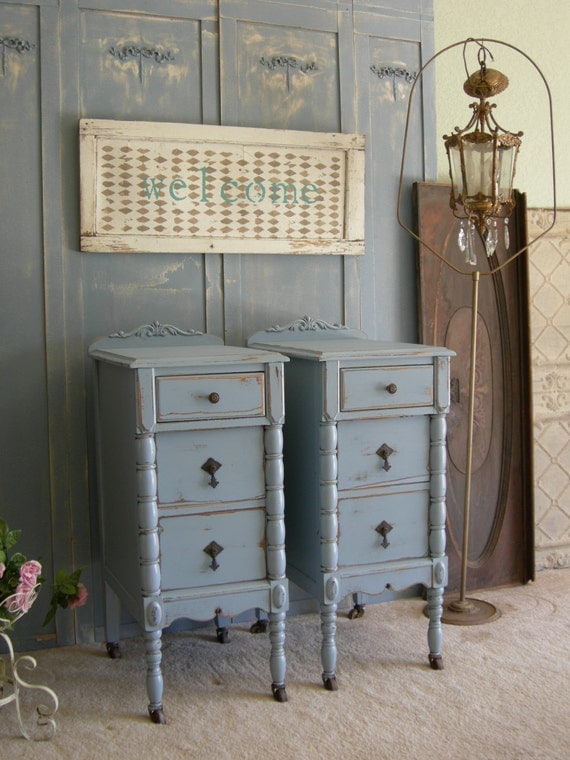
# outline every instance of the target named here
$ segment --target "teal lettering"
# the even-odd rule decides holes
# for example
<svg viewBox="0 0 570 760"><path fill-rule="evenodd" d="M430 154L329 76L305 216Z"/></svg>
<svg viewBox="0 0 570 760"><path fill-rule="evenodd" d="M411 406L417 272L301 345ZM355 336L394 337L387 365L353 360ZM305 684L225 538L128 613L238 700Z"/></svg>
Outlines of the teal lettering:
<svg viewBox="0 0 570 760"><path fill-rule="evenodd" d="M263 201L266 195L266 191L264 185L258 180L254 180L246 186L245 194L247 199L252 203L259 203ZM258 198L252 197L251 194L251 190L253 186L257 186L258 190Z"/></svg>
<svg viewBox="0 0 570 760"><path fill-rule="evenodd" d="M225 181L222 185L220 190L220 194L223 200L228 203L235 203L237 200L237 198L231 198L227 197L226 192L226 186L232 185L237 188L238 186L237 181Z"/></svg>
<svg viewBox="0 0 570 760"><path fill-rule="evenodd" d="M185 188L188 186L184 180L178 178L171 181L169 187L169 193L173 200L180 201L184 200L185 196L176 195L175 190L179 188Z"/></svg>
<svg viewBox="0 0 570 760"><path fill-rule="evenodd" d="M207 193L207 167L201 167L200 171L202 175L202 179L201 183L202 191L201 202L208 202Z"/></svg>
<svg viewBox="0 0 570 760"><path fill-rule="evenodd" d="M311 200L307 197L307 193L318 193L318 187L312 183L308 183L303 186L301 190L301 198L304 203L311 204L315 203L319 200L322 199L318 197Z"/></svg>
<svg viewBox="0 0 570 760"><path fill-rule="evenodd" d="M295 183L274 181L266 184L261 180L253 180L246 184L236 180L229 179L215 184L214 189L224 203L233 204L246 201L252 204L259 204L269 197L272 204L296 205L300 203L311 205L323 200L318 186L313 183L305 183L298 188ZM141 179L147 200L159 200L166 188L171 199L176 202L188 201L191 197L190 190L193 186L191 181L176 177L170 180L166 185L166 177L146 177ZM200 202L205 203L211 202L212 188L209 183L208 167L204 166L199 169L200 179Z"/></svg>
<svg viewBox="0 0 570 760"><path fill-rule="evenodd" d="M164 184L164 179L160 177L160 181L157 187L157 182L156 178L144 178L143 183L146 194L147 199L150 200L153 195L157 200L160 196L160 190Z"/></svg>
<svg viewBox="0 0 570 760"><path fill-rule="evenodd" d="M278 192L281 187L283 191L283 203L287 203L287 196L290 189L293 194L293 198L292 203L297 205L297 191L295 185L291 184L273 182L271 186L272 188L272 203L278 203Z"/></svg>

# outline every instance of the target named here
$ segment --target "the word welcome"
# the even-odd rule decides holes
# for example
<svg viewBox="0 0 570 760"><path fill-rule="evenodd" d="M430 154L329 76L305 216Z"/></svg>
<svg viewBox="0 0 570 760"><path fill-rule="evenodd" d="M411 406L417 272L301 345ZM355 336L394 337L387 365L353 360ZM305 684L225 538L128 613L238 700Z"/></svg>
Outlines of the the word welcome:
<svg viewBox="0 0 570 760"><path fill-rule="evenodd" d="M317 185L310 182L298 185L292 182L252 180L248 182L240 182L230 179L215 183L208 175L208 167L202 167L199 171L200 176L198 180L199 202L204 203L212 202L217 195L226 203L232 204L241 200L253 204L260 204L267 200L273 204L297 205L298 203L309 205L322 201ZM196 189L191 183L180 177L169 180L161 176L142 178L143 185L147 200L159 200L166 192L174 202L184 202Z"/></svg>

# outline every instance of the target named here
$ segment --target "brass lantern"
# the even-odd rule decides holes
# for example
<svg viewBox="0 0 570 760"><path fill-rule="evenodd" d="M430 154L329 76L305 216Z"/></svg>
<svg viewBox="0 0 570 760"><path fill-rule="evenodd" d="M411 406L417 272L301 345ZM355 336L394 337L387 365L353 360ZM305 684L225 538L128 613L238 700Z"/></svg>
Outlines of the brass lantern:
<svg viewBox="0 0 570 760"><path fill-rule="evenodd" d="M474 625L495 619L500 613L491 603L466 597L475 419L477 380L478 293L480 276L493 277L512 262L552 229L556 221L556 191L552 97L545 77L530 56L512 45L498 40L477 40L469 38L443 48L423 65L411 86L403 142L397 205L397 221L423 248L438 258L443 265L459 275L470 275L472 282L468 414L467 427L460 590L458 598L445 604L441 622L465 625ZM461 265L452 254L454 247L447 236L440 250L418 235L402 218L401 204L406 165L406 152L414 92L428 69L438 57L459 46L463 46L463 58L467 79L463 89L469 96L478 98L479 102L471 104L472 116L465 129L455 128L454 134L443 137L448 158L451 181L450 208L460 221L456 247L464 254L468 269ZM486 67L486 57L491 55L485 43L493 43L513 50L532 64L543 83L549 101L552 190L552 213L549 225L531 240L525 240L523 246L512 252L509 241L508 218L515 206L513 183L522 132L512 133L500 127L493 115L495 105L487 102L489 98L502 92L508 87L508 79L500 72ZM467 46L472 43L478 46L479 70L470 75L465 62ZM475 232L478 232L490 261L478 268L475 252ZM503 218L504 249L500 258L492 258L497 241L497 219Z"/></svg>
<svg viewBox="0 0 570 760"><path fill-rule="evenodd" d="M471 119L464 129L455 128L455 133L443 137L448 159L451 182L450 205L456 217L469 220L485 240L493 233L494 219L508 217L515 205L513 187L517 157L521 142L522 132L514 133L506 131L498 124L493 115L494 104L488 103L488 98L503 92L508 86L508 78L497 70L487 69L485 61L485 49L482 45L479 51L480 69L468 77L463 87L465 93L480 100L470 105L473 112Z"/></svg>

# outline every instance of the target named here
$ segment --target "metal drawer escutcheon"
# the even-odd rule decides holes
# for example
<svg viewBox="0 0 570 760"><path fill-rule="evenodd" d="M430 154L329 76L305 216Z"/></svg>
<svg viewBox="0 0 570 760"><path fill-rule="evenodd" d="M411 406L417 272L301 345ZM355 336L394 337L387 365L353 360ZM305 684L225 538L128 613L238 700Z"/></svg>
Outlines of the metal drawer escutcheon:
<svg viewBox="0 0 570 760"><path fill-rule="evenodd" d="M387 535L394 527L384 520L374 529L383 537L382 545L383 548L387 548L391 543L387 540Z"/></svg>
<svg viewBox="0 0 570 760"><path fill-rule="evenodd" d="M220 483L215 477L215 473L221 468L222 464L218 462L214 459L210 457L202 466L201 469L210 474L209 484L213 489Z"/></svg>
<svg viewBox="0 0 570 760"><path fill-rule="evenodd" d="M388 444L384 443L376 452L379 457L384 460L383 469L387 471L392 468L388 461L389 457L395 452Z"/></svg>
<svg viewBox="0 0 570 760"><path fill-rule="evenodd" d="M207 555L211 557L212 561L209 566L214 572L219 568L220 564L216 561L216 557L223 551L223 547L216 542L212 540L203 550Z"/></svg>

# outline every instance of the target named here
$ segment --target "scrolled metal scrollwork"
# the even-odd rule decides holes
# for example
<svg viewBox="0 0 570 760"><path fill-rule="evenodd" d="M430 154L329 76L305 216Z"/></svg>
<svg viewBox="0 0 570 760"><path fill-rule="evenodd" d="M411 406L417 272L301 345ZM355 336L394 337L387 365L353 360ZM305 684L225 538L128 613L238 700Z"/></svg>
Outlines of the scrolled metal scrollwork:
<svg viewBox="0 0 570 760"><path fill-rule="evenodd" d="M30 51L36 47L35 44L15 37L4 37L0 39L0 47L2 51L1 56L1 74L3 79L6 72L7 54L9 50L11 50L20 54Z"/></svg>
<svg viewBox="0 0 570 760"><path fill-rule="evenodd" d="M404 79L406 83L411 84L414 82L417 77L417 72L411 72L402 67L393 66L387 65L377 66L374 64L370 66L371 72L375 74L380 79L391 79L392 81L393 96L395 102L397 99L397 93L396 80L399 78Z"/></svg>
<svg viewBox="0 0 570 760"><path fill-rule="evenodd" d="M8 650L7 661L0 661L0 695L3 695L5 685L11 686L13 692L0 698L0 708L12 702L15 703L18 721L21 733L27 740L43 740L51 738L56 730L56 723L54 717L59 705L58 697L54 691L46 686L27 682L20 673L21 668L31 671L38 667L35 659L29 655L22 655L16 658L11 641L7 634L0 630L0 639L3 640ZM37 714L36 725L40 730L36 733L28 729L23 718L20 691L26 689L36 691L49 698L51 705L41 703L37 704L35 710Z"/></svg>
<svg viewBox="0 0 570 760"><path fill-rule="evenodd" d="M138 62L139 78L142 85L144 79L144 71L143 64L145 59L154 61L159 64L176 61L173 53L169 50L164 51L154 48L132 44L133 45L125 45L119 48L114 46L109 49L109 54L124 62L133 59Z"/></svg>
<svg viewBox="0 0 570 760"><path fill-rule="evenodd" d="M298 71L302 74L307 74L318 71L318 64L314 61L302 62L292 56L272 56L270 59L263 56L259 59L259 64L267 68L268 70L273 71L280 68L285 70L287 91L289 92L291 88L291 76L293 71Z"/></svg>

